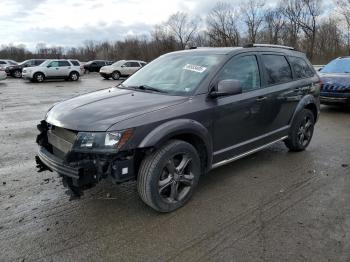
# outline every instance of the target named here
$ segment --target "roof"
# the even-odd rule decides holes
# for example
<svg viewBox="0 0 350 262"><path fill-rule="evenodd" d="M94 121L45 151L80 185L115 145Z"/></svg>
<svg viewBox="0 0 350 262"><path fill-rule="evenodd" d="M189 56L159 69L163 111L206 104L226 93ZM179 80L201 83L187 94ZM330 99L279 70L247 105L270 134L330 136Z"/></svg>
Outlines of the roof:
<svg viewBox="0 0 350 262"><path fill-rule="evenodd" d="M178 51L172 52L175 53L201 53L216 54L220 54L225 55L237 50L244 49L241 47L196 47L198 48L193 48L185 50Z"/></svg>
<svg viewBox="0 0 350 262"><path fill-rule="evenodd" d="M266 45L263 44L259 45L255 45L257 46L250 45L244 46L246 47L196 47L186 50L171 52L174 53L196 53L211 54L226 55L231 54L235 52L246 51L251 51L272 52L281 52L287 54L293 54L293 55L297 54L302 55L303 53L293 49L294 48L284 46L272 45Z"/></svg>

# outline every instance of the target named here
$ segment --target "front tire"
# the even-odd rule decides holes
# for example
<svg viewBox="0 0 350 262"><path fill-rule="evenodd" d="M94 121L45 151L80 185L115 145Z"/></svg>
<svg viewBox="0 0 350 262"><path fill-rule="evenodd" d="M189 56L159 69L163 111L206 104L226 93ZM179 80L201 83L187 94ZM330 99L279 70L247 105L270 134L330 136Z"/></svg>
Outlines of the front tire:
<svg viewBox="0 0 350 262"><path fill-rule="evenodd" d="M285 140L285 145L292 151L297 152L304 151L310 143L313 135L315 122L313 112L307 109L302 109L298 114L294 120L291 127L288 139Z"/></svg>
<svg viewBox="0 0 350 262"><path fill-rule="evenodd" d="M116 71L114 72L113 72L111 76L113 79L114 80L119 80L121 75L120 74L120 73Z"/></svg>
<svg viewBox="0 0 350 262"><path fill-rule="evenodd" d="M159 149L148 156L142 162L139 171L137 183L138 191L141 198L145 203L154 209L159 212L171 212L185 205L190 199L198 183L201 171L201 166L200 159L196 150L191 144L180 140L171 140Z"/></svg>
<svg viewBox="0 0 350 262"><path fill-rule="evenodd" d="M33 77L34 80L39 83L43 82L45 79L45 75L42 73L35 73Z"/></svg>

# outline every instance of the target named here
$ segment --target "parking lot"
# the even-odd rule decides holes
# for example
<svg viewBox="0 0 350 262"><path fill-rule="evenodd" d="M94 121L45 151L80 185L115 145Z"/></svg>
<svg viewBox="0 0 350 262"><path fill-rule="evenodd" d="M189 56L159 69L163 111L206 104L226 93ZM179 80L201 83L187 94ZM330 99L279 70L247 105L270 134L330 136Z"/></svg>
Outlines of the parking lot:
<svg viewBox="0 0 350 262"><path fill-rule="evenodd" d="M106 181L84 194L80 200L70 201L56 173L45 172L37 174L34 159L37 147L35 141L37 132L36 125L55 102L87 92L116 85L118 81L104 80L96 74L84 75L78 82L55 81L38 84L11 78L0 83L0 261L190 261L350 261L350 108L322 107L320 119L316 126L313 140L307 150L301 153L290 153L282 142L251 156L215 170L202 178L193 199L184 207L170 214L159 214L148 207L139 199L134 181L117 187Z"/></svg>

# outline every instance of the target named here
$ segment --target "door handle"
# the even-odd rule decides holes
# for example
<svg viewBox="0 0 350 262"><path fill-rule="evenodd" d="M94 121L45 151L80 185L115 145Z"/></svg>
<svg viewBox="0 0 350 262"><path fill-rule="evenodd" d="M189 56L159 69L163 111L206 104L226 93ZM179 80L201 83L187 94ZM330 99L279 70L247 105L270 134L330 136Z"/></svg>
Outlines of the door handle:
<svg viewBox="0 0 350 262"><path fill-rule="evenodd" d="M267 97L265 96L261 96L256 99L257 102L261 102L267 100Z"/></svg>

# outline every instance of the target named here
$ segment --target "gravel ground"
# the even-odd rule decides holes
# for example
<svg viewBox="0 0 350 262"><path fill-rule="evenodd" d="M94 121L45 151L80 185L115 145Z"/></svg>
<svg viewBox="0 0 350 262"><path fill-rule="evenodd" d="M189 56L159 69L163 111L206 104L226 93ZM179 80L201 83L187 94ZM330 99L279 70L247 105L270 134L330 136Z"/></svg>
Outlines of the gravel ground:
<svg viewBox="0 0 350 262"><path fill-rule="evenodd" d="M79 82L69 82L59 81L36 84L17 79L8 79L0 83L0 261L242 261L350 261L350 109L322 107L321 117L316 127L314 138L307 151L300 153L291 153L280 143L248 157L213 171L202 178L192 201L183 208L171 214L158 214L143 204L139 198L134 182L113 187L107 180L89 191L79 201L70 201L57 174L48 172L36 173L34 159L36 149L35 138L37 134L36 126L53 103L83 93L116 85L115 81L103 80L95 74L82 77Z"/></svg>

